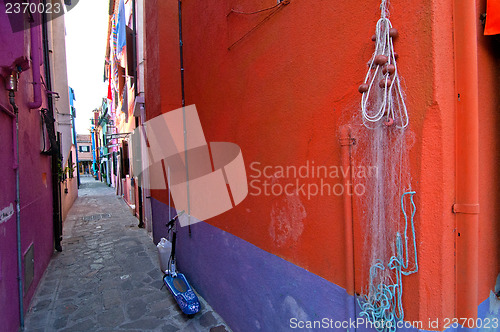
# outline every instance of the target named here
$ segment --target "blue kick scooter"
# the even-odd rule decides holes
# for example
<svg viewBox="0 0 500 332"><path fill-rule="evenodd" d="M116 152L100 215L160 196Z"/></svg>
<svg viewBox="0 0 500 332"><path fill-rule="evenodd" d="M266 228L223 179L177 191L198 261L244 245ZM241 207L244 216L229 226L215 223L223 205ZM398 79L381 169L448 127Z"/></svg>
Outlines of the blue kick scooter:
<svg viewBox="0 0 500 332"><path fill-rule="evenodd" d="M187 315L194 315L199 311L200 307L199 300L183 274L178 272L176 266L175 250L176 244L176 222L180 216L185 212L181 211L172 219L166 224L169 233L172 232L172 248L167 270L163 278L164 283L168 288L174 297L183 313Z"/></svg>

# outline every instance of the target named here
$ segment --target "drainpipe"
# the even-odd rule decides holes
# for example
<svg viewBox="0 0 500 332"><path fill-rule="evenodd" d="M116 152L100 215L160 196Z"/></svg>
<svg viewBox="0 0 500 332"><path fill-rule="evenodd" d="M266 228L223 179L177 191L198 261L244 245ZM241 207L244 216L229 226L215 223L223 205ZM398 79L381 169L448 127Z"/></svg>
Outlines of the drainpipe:
<svg viewBox="0 0 500 332"><path fill-rule="evenodd" d="M182 98L183 118L184 137L185 157L186 172L187 206L187 211L188 219L191 215L190 202L190 187L189 183L190 179L189 174L188 155L187 144L186 118L185 111L185 87L184 64L183 50L182 19L182 0L178 0L179 41L180 66L181 82L181 94ZM188 221L188 233L191 238L191 229L190 218Z"/></svg>
<svg viewBox="0 0 500 332"><path fill-rule="evenodd" d="M33 78L33 89L34 101L28 103L28 109L37 109L41 107L42 103L41 93L40 72L40 35L39 24L38 26L35 21L31 23L30 31L31 43L32 70Z"/></svg>
<svg viewBox="0 0 500 332"><path fill-rule="evenodd" d="M134 87L135 99L138 95L138 88L137 83L138 85L137 50L137 35L136 12L136 0L132 0L132 8L133 30L132 48L133 53ZM143 194L142 187L138 185L139 223L138 228L144 228L143 207ZM135 119L141 119L135 123L137 128L139 125L143 125L143 119L141 115ZM143 82L140 83L143 84ZM136 182L139 183L139 181Z"/></svg>
<svg viewBox="0 0 500 332"><path fill-rule="evenodd" d="M179 43L180 63L181 85L181 95L182 99L181 103L182 107L185 107L185 96L184 75L184 70L183 51L183 47L182 26L182 1L178 0L178 16L179 22L178 20L179 26Z"/></svg>
<svg viewBox="0 0 500 332"><path fill-rule="evenodd" d="M344 209L345 247L345 278L346 291L348 295L346 305L347 317L345 318L356 320L355 281L354 248L352 202L352 190L353 186L352 180L351 147L355 142L351 135L351 130L349 126L341 126L340 131L341 159L342 167L344 171L347 170L347 176L344 177L344 189L343 193ZM353 296L352 300L349 295Z"/></svg>
<svg viewBox="0 0 500 332"><path fill-rule="evenodd" d="M456 317L477 319L478 297L478 232L479 210L479 193L478 178L479 164L478 103L478 73L477 50L477 24L476 5L475 1L467 1L455 0L454 9L455 77L456 94L457 98L456 107L456 201L452 208L456 216Z"/></svg>
<svg viewBox="0 0 500 332"><path fill-rule="evenodd" d="M14 155L15 160L14 164L16 181L16 227L17 249L17 256L18 272L17 270L19 305L19 312L20 326L21 332L24 328L24 310L23 301L24 297L22 277L22 263L21 232L20 209L20 181L18 161L19 161L19 123L18 108L15 102L15 91L17 91L18 72L12 72L7 81L6 88L9 92L9 101L15 116L15 132Z"/></svg>
<svg viewBox="0 0 500 332"><path fill-rule="evenodd" d="M61 243L62 237L61 199L60 194L60 187L58 170L59 166L59 161L62 159L60 155L60 140L57 133L55 133L56 144L51 147L52 156L51 157L52 161L51 166L52 170L53 218L54 247L58 252L62 251ZM42 38L45 76L46 88L48 91L52 91L52 83L50 63L47 24L47 14L42 11ZM54 120L54 114L53 95L49 93L48 95L47 102L48 109L47 113L50 118ZM45 8L47 2L46 0L41 0ZM53 122L49 125L54 126Z"/></svg>
<svg viewBox="0 0 500 332"><path fill-rule="evenodd" d="M347 126L342 126L340 130L341 160L342 166L344 173L347 169L347 175L344 179L344 190L343 194L344 208L345 245L346 251L345 264L346 290L349 295L354 295L354 258L353 235L352 199L352 192L349 192L348 188L352 187L351 156L351 146L354 142L351 136L351 129Z"/></svg>

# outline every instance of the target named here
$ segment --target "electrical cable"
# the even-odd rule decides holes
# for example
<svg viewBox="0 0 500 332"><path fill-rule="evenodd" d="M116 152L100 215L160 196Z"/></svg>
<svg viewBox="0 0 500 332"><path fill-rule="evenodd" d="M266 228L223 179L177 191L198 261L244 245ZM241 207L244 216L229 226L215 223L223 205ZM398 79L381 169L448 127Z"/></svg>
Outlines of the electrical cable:
<svg viewBox="0 0 500 332"><path fill-rule="evenodd" d="M13 113L15 114L15 145L16 153L15 151L16 165L15 171L16 191L16 228L17 250L17 277L18 285L20 325L21 330L24 330L24 313L23 298L24 300L23 282L21 244L21 219L20 215L21 211L20 192L20 165L19 167L20 159L19 134L19 109L15 102L15 93L12 89L9 93L9 101L13 109Z"/></svg>
<svg viewBox="0 0 500 332"><path fill-rule="evenodd" d="M226 15L226 17L230 15L232 13L246 15L251 15L259 13L270 10L276 8L280 6L289 4L290 0L284 0L286 1L281 1L275 5L270 7L252 12L247 12L237 11L233 9Z"/></svg>
<svg viewBox="0 0 500 332"><path fill-rule="evenodd" d="M231 50L233 47L244 39L254 31L256 30L267 21L281 9L284 7L282 6L275 6L273 11L269 14L260 22L251 29L241 37L228 47L228 50Z"/></svg>

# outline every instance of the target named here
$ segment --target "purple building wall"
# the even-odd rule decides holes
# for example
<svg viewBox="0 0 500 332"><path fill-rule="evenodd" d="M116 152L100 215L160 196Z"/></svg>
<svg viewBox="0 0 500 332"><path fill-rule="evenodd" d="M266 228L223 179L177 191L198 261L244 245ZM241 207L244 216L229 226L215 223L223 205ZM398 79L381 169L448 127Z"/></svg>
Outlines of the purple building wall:
<svg viewBox="0 0 500 332"><path fill-rule="evenodd" d="M19 303L17 273L17 259L16 222L15 135L14 118L8 113L12 111L8 98L8 92L5 88L5 75L21 63L24 69L19 76L18 90L14 96L19 109L19 151L20 187L21 251L23 257L33 244L34 262L34 276L31 284L24 292L24 306L25 312L53 252L53 240L51 164L51 157L41 154L42 141L41 134L41 119L39 109L29 110L28 103L34 101L32 65L29 61L30 29L13 33L5 13L4 2L0 2L0 90L0 207L6 214L0 221L0 295L0 320L2 324L2 331L10 332L17 331L19 327ZM46 98L42 88L42 107L46 106ZM35 30L41 40L41 28ZM9 214L11 204L13 208L13 213L9 218ZM43 76L43 66L39 63L34 63L40 67ZM37 46L41 55L41 45ZM23 285L25 279L23 274Z"/></svg>

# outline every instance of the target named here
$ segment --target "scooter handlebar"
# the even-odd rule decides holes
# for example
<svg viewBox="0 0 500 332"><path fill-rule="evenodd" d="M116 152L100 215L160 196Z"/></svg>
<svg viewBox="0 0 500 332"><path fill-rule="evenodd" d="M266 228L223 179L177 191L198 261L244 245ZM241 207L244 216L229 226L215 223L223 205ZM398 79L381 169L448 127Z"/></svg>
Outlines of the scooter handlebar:
<svg viewBox="0 0 500 332"><path fill-rule="evenodd" d="M175 221L183 214L184 214L185 211L183 210L181 211L174 217L168 222L166 223L166 227L172 227Z"/></svg>

